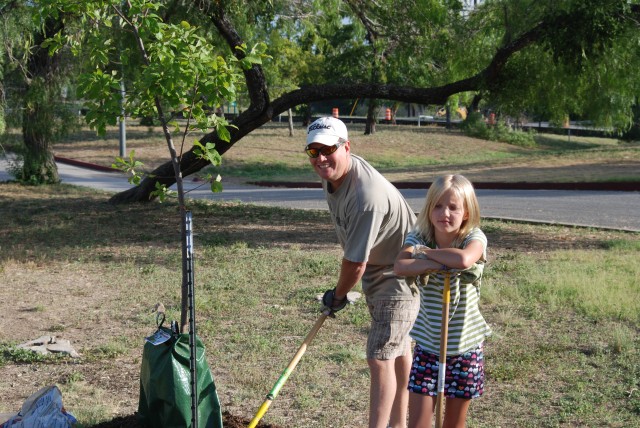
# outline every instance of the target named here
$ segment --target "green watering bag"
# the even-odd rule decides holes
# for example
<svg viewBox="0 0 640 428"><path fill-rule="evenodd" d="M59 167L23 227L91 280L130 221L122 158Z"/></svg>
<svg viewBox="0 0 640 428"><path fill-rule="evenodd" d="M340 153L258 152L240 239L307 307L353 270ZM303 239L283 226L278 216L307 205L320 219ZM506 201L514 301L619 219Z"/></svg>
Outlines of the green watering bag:
<svg viewBox="0 0 640 428"><path fill-rule="evenodd" d="M147 340L144 346L140 379L140 392L138 412L139 421L144 427L160 427L191 428L191 386L189 334L172 334L171 330L161 326L153 337L162 336L165 341L156 345ZM204 345L196 336L196 363L198 402L198 428L223 428L222 418L218 396L211 372L205 357Z"/></svg>

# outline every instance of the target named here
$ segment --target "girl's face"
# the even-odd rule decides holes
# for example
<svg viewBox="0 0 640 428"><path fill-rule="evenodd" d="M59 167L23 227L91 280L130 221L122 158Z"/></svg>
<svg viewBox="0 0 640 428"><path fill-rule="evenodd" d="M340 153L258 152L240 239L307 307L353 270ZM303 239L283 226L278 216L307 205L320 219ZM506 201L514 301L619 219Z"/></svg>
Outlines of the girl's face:
<svg viewBox="0 0 640 428"><path fill-rule="evenodd" d="M457 233L460 229L463 222L468 219L468 214L465 207L463 198L459 196L451 189L444 192L433 208L430 214L430 222L434 225L436 232L444 233L448 234L453 233Z"/></svg>

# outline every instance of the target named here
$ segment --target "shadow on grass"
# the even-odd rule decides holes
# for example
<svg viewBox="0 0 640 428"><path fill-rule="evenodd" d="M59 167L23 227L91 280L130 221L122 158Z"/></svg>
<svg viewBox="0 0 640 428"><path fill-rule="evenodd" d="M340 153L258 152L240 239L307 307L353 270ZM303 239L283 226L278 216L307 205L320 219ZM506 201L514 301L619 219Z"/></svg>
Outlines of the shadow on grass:
<svg viewBox="0 0 640 428"><path fill-rule="evenodd" d="M4 226L0 231L0 260L14 259L37 260L41 258L67 260L75 254L79 257L96 258L108 257L113 260L135 257L127 251L137 247L145 252L150 248L180 247L180 221L177 205L170 203L131 204L114 206L107 202L107 195L68 186L26 187L10 183L1 183L0 197L5 200L0 206L0 216ZM193 211L195 236L201 246L224 246L241 243L250 247L319 247L336 248L337 240L328 212L323 210L295 210L227 202L191 201L188 208ZM586 229L579 230L571 227L548 227L496 222L482 224L493 250L544 251L567 249L605 248L610 245L609 240L598 239Z"/></svg>
<svg viewBox="0 0 640 428"><path fill-rule="evenodd" d="M7 202L0 205L0 216L4 226L0 231L0 240L5 244L0 247L0 259L38 259L42 257L52 260L74 257L87 257L132 258L124 250L136 247L143 249L171 247L180 248L180 219L177 204L171 203L130 204L114 206L107 202L108 196L67 186L25 187L12 183L0 183L0 197ZM284 209L225 202L191 201L188 207L193 212L195 232L199 245L222 246L240 243L253 247L281 245L315 246L338 245L328 212Z"/></svg>

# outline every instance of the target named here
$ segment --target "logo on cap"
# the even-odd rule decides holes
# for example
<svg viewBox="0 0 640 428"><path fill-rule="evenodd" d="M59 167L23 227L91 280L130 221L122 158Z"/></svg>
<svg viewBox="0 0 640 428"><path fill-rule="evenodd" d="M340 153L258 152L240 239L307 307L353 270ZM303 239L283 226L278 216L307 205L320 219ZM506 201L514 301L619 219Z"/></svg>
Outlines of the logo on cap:
<svg viewBox="0 0 640 428"><path fill-rule="evenodd" d="M319 123L315 123L311 125L310 125L308 129L308 133L310 133L312 131L319 129L332 129L334 128L330 125L327 125Z"/></svg>

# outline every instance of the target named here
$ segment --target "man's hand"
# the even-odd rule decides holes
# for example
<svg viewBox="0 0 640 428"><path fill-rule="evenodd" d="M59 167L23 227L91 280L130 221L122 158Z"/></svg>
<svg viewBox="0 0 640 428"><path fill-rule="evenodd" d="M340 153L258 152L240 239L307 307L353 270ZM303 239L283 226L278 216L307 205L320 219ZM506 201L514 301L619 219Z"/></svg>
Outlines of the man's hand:
<svg viewBox="0 0 640 428"><path fill-rule="evenodd" d="M333 288L334 289L327 290L324 294L322 300L324 306L330 310L332 315L341 310L346 306L349 302L346 296L341 299L336 299L335 293L337 289Z"/></svg>
<svg viewBox="0 0 640 428"><path fill-rule="evenodd" d="M417 259L429 259L427 253L427 251L431 249L427 246L418 244L413 248L412 257L412 258Z"/></svg>

